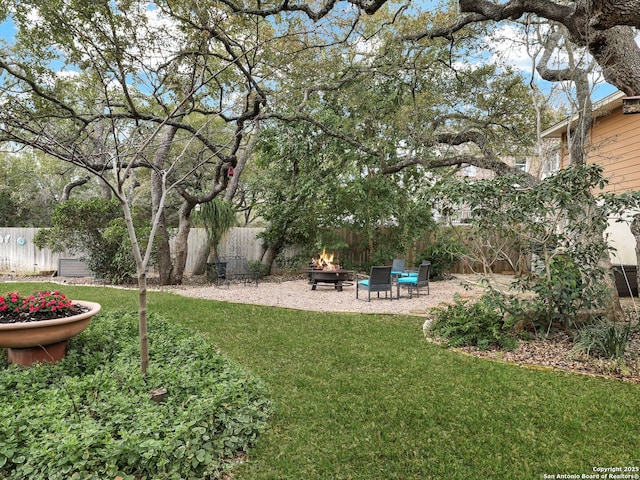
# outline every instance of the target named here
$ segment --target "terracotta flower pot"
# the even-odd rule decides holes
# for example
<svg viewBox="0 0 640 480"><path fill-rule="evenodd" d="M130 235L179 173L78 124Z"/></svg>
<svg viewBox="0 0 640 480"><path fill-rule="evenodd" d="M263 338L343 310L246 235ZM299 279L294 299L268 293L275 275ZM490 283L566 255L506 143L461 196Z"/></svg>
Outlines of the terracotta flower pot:
<svg viewBox="0 0 640 480"><path fill-rule="evenodd" d="M74 300L73 303L90 309L86 312L68 317L41 321L0 324L0 347L8 349L8 358L11 363L22 365L30 365L35 362L49 361L56 362L63 358L66 352L67 340L83 331L89 325L91 318L101 310L101 304L91 302Z"/></svg>

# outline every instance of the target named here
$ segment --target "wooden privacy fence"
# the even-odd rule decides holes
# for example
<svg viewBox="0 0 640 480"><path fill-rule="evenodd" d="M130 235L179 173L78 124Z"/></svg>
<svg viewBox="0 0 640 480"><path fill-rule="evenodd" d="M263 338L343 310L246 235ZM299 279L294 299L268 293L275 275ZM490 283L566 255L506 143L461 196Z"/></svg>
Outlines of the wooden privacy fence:
<svg viewBox="0 0 640 480"><path fill-rule="evenodd" d="M60 269L60 261L74 257L67 252L55 254L48 249L40 249L32 242L39 228L0 228L0 272L31 273L51 273ZM219 255L227 257L244 257L249 261L261 259L261 242L257 235L265 229L262 228L235 227L231 229L219 246ZM349 247L338 252L342 263L346 261L353 265L367 264L370 260L370 255L363 238L350 230L346 229L336 232ZM188 239L188 254L185 273L190 274L194 269L198 253L206 243L206 233L204 229L193 228ZM429 245L430 232L425 232L424 236L403 255L410 262L420 262L419 254ZM464 261L455 266L453 273L463 273L482 270L482 266ZM510 268L507 262L499 260L492 265L493 272L508 272ZM171 250L175 250L175 237L170 242ZM296 249L292 248L288 250L291 256L296 253Z"/></svg>
<svg viewBox="0 0 640 480"><path fill-rule="evenodd" d="M75 257L68 252L54 253L48 249L40 249L32 242L39 228L0 228L0 272L7 273L35 273L39 274L52 273L58 270L61 259L65 260ZM222 241L219 250L222 256L243 256L249 261L259 259L261 252L261 244L257 236L263 229L259 228L233 228ZM195 265L197 253L206 242L206 234L204 229L196 228L191 230L188 240L189 252L185 273L191 273ZM175 239L171 239L170 245L173 250L175 244ZM63 267L71 262L63 262Z"/></svg>
<svg viewBox="0 0 640 480"><path fill-rule="evenodd" d="M368 248L366 237L347 228L336 231L336 236L344 241L349 247L339 251L339 262L354 265L365 265L372 261L371 253ZM418 264L423 260L430 260L426 258L420 258L422 252L433 242L434 232L427 231L412 245L407 246L406 252L397 252L395 256L405 258L408 264ZM483 263L466 258L459 262L451 269L451 273L467 273L483 271ZM501 259L494 259L489 266L494 273L514 273L509 262ZM515 248L506 246L504 250L505 254L515 262L519 255ZM465 239L464 229L470 228L462 225L454 227L457 231L457 238ZM487 247L485 257L490 257Z"/></svg>
<svg viewBox="0 0 640 480"><path fill-rule="evenodd" d="M57 269L58 261L62 255L54 254L48 249L40 249L33 244L33 239L39 229L35 228L4 228L0 227L0 272L36 272L53 271Z"/></svg>

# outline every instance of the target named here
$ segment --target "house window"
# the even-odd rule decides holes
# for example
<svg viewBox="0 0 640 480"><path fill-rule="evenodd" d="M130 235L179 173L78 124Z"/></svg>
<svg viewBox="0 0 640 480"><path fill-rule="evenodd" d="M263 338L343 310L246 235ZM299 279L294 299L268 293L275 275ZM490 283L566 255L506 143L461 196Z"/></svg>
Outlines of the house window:
<svg viewBox="0 0 640 480"><path fill-rule="evenodd" d="M557 152L550 157L551 158L546 159L544 166L543 173L543 178L545 178L560 170L561 159L560 152Z"/></svg>
<svg viewBox="0 0 640 480"><path fill-rule="evenodd" d="M514 164L515 168L525 173L526 173L528 169L527 166L527 159L523 157L519 158L516 158Z"/></svg>

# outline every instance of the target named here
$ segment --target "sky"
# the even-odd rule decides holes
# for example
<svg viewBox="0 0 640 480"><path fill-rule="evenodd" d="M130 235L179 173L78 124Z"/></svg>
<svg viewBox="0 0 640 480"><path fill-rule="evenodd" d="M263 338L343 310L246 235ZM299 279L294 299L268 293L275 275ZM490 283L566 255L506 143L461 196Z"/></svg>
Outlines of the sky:
<svg viewBox="0 0 640 480"><path fill-rule="evenodd" d="M14 34L15 34L15 29L13 25L10 21L6 21L1 23L0 24L0 37L4 40L10 40L12 39Z"/></svg>

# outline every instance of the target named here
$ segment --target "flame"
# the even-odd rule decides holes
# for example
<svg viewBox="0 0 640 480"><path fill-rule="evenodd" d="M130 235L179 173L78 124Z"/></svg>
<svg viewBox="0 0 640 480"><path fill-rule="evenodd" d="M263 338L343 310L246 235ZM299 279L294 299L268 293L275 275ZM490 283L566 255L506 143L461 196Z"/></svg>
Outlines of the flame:
<svg viewBox="0 0 640 480"><path fill-rule="evenodd" d="M338 270L338 266L333 264L334 254L328 254L324 247L319 259L312 259L312 265L316 268L320 268L324 270L330 271L334 271Z"/></svg>

